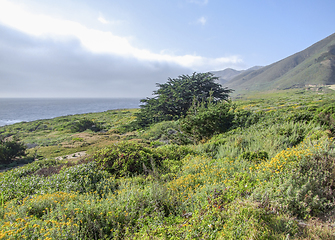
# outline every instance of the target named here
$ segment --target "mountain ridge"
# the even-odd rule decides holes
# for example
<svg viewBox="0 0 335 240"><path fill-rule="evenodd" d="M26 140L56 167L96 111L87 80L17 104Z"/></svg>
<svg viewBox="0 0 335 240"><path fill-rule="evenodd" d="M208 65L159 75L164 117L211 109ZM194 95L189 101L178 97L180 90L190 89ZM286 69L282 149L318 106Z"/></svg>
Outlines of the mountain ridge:
<svg viewBox="0 0 335 240"><path fill-rule="evenodd" d="M309 47L301 51L291 55L283 59L269 65L256 69L250 69L239 71L235 70L237 74L227 80L221 76L225 70L213 72L216 76L218 76L221 84L237 91L249 90L256 91L279 89L302 88L308 85L330 85L335 84L335 33L315 43Z"/></svg>
<svg viewBox="0 0 335 240"><path fill-rule="evenodd" d="M264 66L255 66L250 68L249 68L245 70L236 70L231 68L227 68L223 70L215 71L210 71L217 77L218 77L221 84L225 83L229 81L235 77L243 73L248 72L262 68Z"/></svg>

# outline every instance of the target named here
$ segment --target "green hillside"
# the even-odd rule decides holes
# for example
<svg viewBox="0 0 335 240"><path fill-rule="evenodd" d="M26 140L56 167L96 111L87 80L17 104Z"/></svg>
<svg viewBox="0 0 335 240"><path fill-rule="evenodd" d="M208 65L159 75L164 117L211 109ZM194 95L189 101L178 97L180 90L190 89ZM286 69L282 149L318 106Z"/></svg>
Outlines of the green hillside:
<svg viewBox="0 0 335 240"><path fill-rule="evenodd" d="M233 69L229 68L219 71L211 71L215 76L219 78L219 82L223 85L224 85L229 81L235 77L239 75L245 75L251 72L259 69L263 67L260 66L255 66L246 70L240 70L240 71Z"/></svg>
<svg viewBox="0 0 335 240"><path fill-rule="evenodd" d="M240 74L224 85L236 90L236 92L248 90L256 91L263 90L298 88L304 87L307 85L330 85L335 84L335 34L334 34L318 42L306 49L282 60L254 71Z"/></svg>
<svg viewBox="0 0 335 240"><path fill-rule="evenodd" d="M234 101L232 125L227 131L195 142L193 135L180 131L180 120L160 122L144 129L128 133L127 126L134 121L137 110L119 110L49 119L0 127L0 135L10 137L14 134L31 147L26 158L30 163L20 167L0 166L4 171L0 173L0 239L235 239L335 239L335 138L335 91L321 92L297 89L266 93L259 93ZM78 151L86 151L86 155L77 155ZM12 161L23 163L23 159L16 159Z"/></svg>

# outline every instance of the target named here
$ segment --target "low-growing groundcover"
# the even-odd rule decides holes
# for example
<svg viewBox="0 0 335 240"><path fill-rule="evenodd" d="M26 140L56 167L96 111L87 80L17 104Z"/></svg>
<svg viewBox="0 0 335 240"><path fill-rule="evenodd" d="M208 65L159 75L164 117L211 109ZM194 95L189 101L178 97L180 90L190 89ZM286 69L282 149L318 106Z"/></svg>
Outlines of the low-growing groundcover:
<svg viewBox="0 0 335 240"><path fill-rule="evenodd" d="M40 176L39 182L20 190L23 194L17 193L18 198L9 197L12 191L2 192L1 221L0 238L39 239L122 239L126 238L139 239L149 239L153 237L159 239L173 238L182 239L280 239L318 236L324 239L331 239L335 237L332 227L319 232L301 227L293 217L307 219L334 208L334 195L330 193L334 188L334 160L333 155L334 143L333 139L322 138L318 140L307 139L295 148L283 150L274 157L260 163L241 159L222 158L215 161L211 157L188 155L182 160L183 168L170 179L157 179L143 175L115 179L111 174L102 172L94 162L69 167L56 174L44 178ZM28 166L16 171L17 176L23 175L30 176L29 182L37 178L29 170L23 171ZM0 175L2 185L14 180L9 178L16 172L6 172ZM306 164L314 164L314 166L306 175ZM28 182L28 179L18 178L17 183ZM326 165L320 166L319 156ZM31 192L30 188L35 188L37 192ZM16 185L5 187L15 189Z"/></svg>
<svg viewBox="0 0 335 240"><path fill-rule="evenodd" d="M139 143L132 141L122 141L98 150L85 160L73 161L40 160L15 169L0 173L0 239L335 239L334 223L335 161L335 144L331 125L314 117L319 111L319 104L328 105L320 100L330 97L314 94L305 96L310 99L304 102L295 98L280 100L276 106L273 99L266 105L267 100L250 100L236 104L239 115L233 119L234 123L249 122L243 126L239 124L227 132L216 135L206 142L195 145L179 145L157 141L165 134L175 129L183 134L176 126L177 122L166 122L143 131L138 135L147 141L152 138L153 142ZM138 164L136 168L129 166L129 162Z"/></svg>
<svg viewBox="0 0 335 240"><path fill-rule="evenodd" d="M2 192L2 197L7 203L2 205L3 226L1 230L4 238L12 236L21 237L25 236L29 239L49 236L54 239L86 238L101 239L105 238L146 237L154 236L165 238L177 237L183 239L198 237L203 238L227 238L236 239L251 236L264 238L294 236L302 231L296 222L288 216L301 216L305 218L331 208L334 202L329 193L334 188L332 175L334 165L331 154L334 142L330 139L311 140L307 138L304 142L295 148L284 150L271 159L258 163L247 160L220 159L216 161L208 157L190 155L182 160L183 164L182 170L172 180L153 180L147 177L122 178L117 181L107 173L101 174L94 162L70 167L46 178L34 176L33 172L40 168L33 166L39 164L43 168L57 164L56 162L38 162L2 175L2 184L16 182L16 186L6 186L6 189L16 189L24 183L34 184L21 189L22 196L16 194L17 198L12 201L6 201L14 191ZM311 175L317 177L306 192L311 195L307 198L302 194L297 194L308 181L294 181L298 172L301 177L311 177L303 172L304 166L322 156L326 165L314 164ZM287 206L294 206L294 202L301 203L300 207L288 209ZM316 197L321 198L319 202L308 201ZM15 175L21 179L15 179L9 177ZM28 180L23 177L32 176ZM44 189L37 190L42 185ZM30 192L32 188L37 192ZM318 196L318 192L325 193ZM53 194L52 189L56 190Z"/></svg>

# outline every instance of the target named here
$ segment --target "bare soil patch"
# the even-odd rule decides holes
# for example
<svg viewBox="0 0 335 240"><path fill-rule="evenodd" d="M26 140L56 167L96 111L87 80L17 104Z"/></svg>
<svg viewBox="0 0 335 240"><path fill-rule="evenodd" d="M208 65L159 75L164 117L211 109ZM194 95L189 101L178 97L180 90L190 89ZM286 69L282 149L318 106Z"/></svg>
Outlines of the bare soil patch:
<svg viewBox="0 0 335 240"><path fill-rule="evenodd" d="M54 158L57 160L70 159L68 160L72 159L76 159L84 157L87 155L86 152L87 151L82 151L74 153L67 155L61 156Z"/></svg>

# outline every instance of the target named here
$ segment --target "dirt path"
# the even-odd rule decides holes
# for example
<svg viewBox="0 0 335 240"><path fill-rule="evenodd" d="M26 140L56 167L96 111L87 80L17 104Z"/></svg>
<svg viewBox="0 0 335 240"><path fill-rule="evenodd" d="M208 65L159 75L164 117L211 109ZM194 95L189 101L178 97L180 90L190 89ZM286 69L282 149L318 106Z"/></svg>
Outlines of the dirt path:
<svg viewBox="0 0 335 240"><path fill-rule="evenodd" d="M81 157L85 157L87 155L86 152L87 151L80 151L82 152L78 152L67 155L61 156L55 158L56 160L71 159L76 159ZM8 171L6 170L11 170L15 168L21 167L25 165L26 165L26 163L24 164L20 164L14 167L2 169L0 169L0 173L3 172ZM34 161L39 161L37 160L36 160Z"/></svg>
<svg viewBox="0 0 335 240"><path fill-rule="evenodd" d="M55 158L56 160L71 159L76 159L80 157L83 157L87 155L86 152L87 151L80 151L82 152L78 152L67 155L61 156Z"/></svg>

